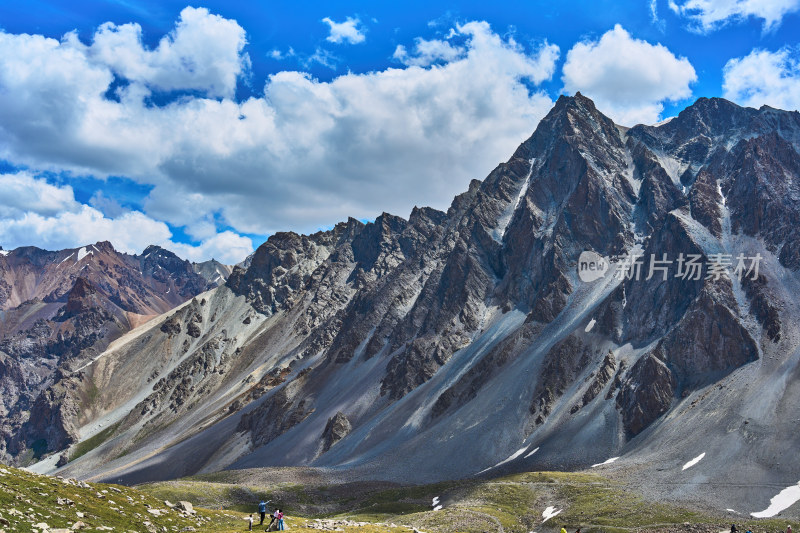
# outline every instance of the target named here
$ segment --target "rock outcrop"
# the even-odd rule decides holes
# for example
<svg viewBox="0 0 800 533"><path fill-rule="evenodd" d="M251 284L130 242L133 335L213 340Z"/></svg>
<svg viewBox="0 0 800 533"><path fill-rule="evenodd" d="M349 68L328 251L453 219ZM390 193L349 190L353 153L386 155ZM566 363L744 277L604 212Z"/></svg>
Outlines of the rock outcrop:
<svg viewBox="0 0 800 533"><path fill-rule="evenodd" d="M325 452L329 450L332 446L345 437L352 430L352 426L346 416L342 412L337 412L334 416L329 419L326 425L322 435L323 446L322 451Z"/></svg>

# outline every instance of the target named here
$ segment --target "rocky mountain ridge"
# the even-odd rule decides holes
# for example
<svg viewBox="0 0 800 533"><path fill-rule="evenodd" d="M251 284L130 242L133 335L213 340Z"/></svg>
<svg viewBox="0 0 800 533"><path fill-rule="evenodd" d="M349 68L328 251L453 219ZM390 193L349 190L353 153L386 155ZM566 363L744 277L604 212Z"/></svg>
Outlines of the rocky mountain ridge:
<svg viewBox="0 0 800 533"><path fill-rule="evenodd" d="M682 498L704 498L712 505L765 505L771 495L762 487L796 483L800 471L788 459L800 441L791 426L800 392L793 384L800 363L797 292L800 243L793 228L800 213L800 114L767 108L747 109L721 99L701 99L664 125L621 128L580 94L561 98L528 139L483 181L473 181L445 212L416 207L407 219L384 213L368 225L352 219L317 234L278 233L257 249L246 268L236 267L224 285L122 337L76 379L82 391L90 381L99 389L95 409L76 431L84 441L113 426L97 448L62 468L69 474L135 482L216 470L274 465L307 465L343 469L360 478L438 480L511 470L584 468L620 456L606 467L645 475ZM637 279L633 269L584 283L577 272L579 255L588 249L608 258L614 268L638 263L645 273ZM687 257L706 268L727 261L727 274L686 276ZM727 485L743 474L754 484L704 495L704 483ZM759 271L733 276L737 255L759 259ZM686 474L679 467L704 449L709 455ZM655 258L663 269L646 275Z"/></svg>

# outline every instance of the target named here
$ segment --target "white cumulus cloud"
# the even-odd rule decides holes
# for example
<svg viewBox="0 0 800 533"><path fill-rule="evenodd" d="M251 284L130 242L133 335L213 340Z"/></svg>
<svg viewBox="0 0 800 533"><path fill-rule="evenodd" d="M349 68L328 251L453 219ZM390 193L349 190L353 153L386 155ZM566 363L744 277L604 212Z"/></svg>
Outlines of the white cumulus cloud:
<svg viewBox="0 0 800 533"><path fill-rule="evenodd" d="M330 17L326 17L321 20L330 27L330 33L326 40L337 44L346 42L350 44L357 44L365 41L365 33L363 27L359 28L361 22L358 17L346 17L345 21L340 23L334 22Z"/></svg>
<svg viewBox="0 0 800 533"><path fill-rule="evenodd" d="M43 180L36 179L27 172L0 174L0 218L18 217L29 211L44 216L50 216L67 211L75 211L79 210L79 204L75 201L73 190L69 185L59 186L49 184Z"/></svg>
<svg viewBox="0 0 800 533"><path fill-rule="evenodd" d="M620 124L631 126L640 123L653 123L658 121L665 101L677 101L691 96L692 92L690 86L697 78L695 71L688 59L677 57L663 45L651 43L634 38L619 24L598 39L579 42L568 52L563 71L564 90L569 93L580 92L594 100L599 109Z"/></svg>
<svg viewBox="0 0 800 533"><path fill-rule="evenodd" d="M213 258L223 263L232 265L241 262L253 251L253 244L250 239L229 231L224 231L213 236L196 246L171 242L164 246L183 258L196 262L200 262Z"/></svg>
<svg viewBox="0 0 800 533"><path fill-rule="evenodd" d="M171 250L183 258L198 261L214 257L225 263L234 264L244 259L254 248L250 239L229 231L209 233L197 246L173 242L171 230L164 222L156 220L138 211L121 211L115 216L108 216L96 208L76 201L71 187L53 185L24 171L13 174L0 174L0 246L7 250L23 246L33 246L53 250L77 247L100 241L109 240L118 250L128 253L139 253L150 244L155 244Z"/></svg>
<svg viewBox="0 0 800 533"><path fill-rule="evenodd" d="M547 95L530 87L552 78L560 49L548 43L529 51L511 39L499 36L484 22L471 22L453 28L464 50L457 55L443 56L435 64L425 65L426 45L413 50L420 64L360 74L350 73L322 82L303 72L283 71L269 76L262 94L243 100L189 96L155 107L148 98L161 76L148 69L118 92L118 100L105 97L121 60L104 60L87 45L82 47L73 33L61 41L34 35L0 34L0 158L32 169L98 176L122 176L153 187L143 206L146 216L178 226L197 227L211 214L236 232L266 235L280 230L313 231L349 217L371 218L385 210L405 216L415 204L446 208L454 195L464 190L471 179L482 178L532 132L553 102ZM142 49L138 40L129 40L125 46L135 55ZM177 42L177 29L169 42ZM218 87L231 89L227 81Z"/></svg>
<svg viewBox="0 0 800 533"><path fill-rule="evenodd" d="M118 250L130 253L141 252L148 244L168 243L171 233L166 224L151 219L140 212L130 212L113 219L107 218L99 211L87 205L82 205L75 211L66 211L47 216L32 212L26 212L17 218L8 218L0 219L0 235L2 235L2 246L7 249L30 245L52 250L76 247L108 239Z"/></svg>
<svg viewBox="0 0 800 533"><path fill-rule="evenodd" d="M128 80L143 83L151 87L164 90L191 89L201 90L213 97L232 96L235 90L237 78L249 63L248 55L241 53L246 43L244 29L235 22L210 13L207 9L187 7L181 11L179 20L171 33L162 38L155 49L149 50L142 44L142 28L136 23L117 25L110 22L103 24L95 34L92 43L85 52L91 60L109 67L116 73ZM78 48L84 48L73 33L66 41Z"/></svg>
<svg viewBox="0 0 800 533"><path fill-rule="evenodd" d="M392 57L405 65L428 66L439 61L449 62L458 58L464 54L465 50L461 47L455 46L444 40L433 39L429 40L418 38L415 41L414 52L410 55L404 45L398 45Z"/></svg>
<svg viewBox="0 0 800 533"><path fill-rule="evenodd" d="M723 85L724 97L745 106L758 108L763 105L789 110L800 110L800 58L796 49L784 48L774 52L763 50L754 50L745 57L730 59L723 68L724 80Z"/></svg>
<svg viewBox="0 0 800 533"><path fill-rule="evenodd" d="M741 21L752 17L764 20L764 30L768 31L779 25L782 19L786 14L800 10L800 0L687 0L682 3L670 0L668 5L675 13L686 17L691 20L693 24L692 28L701 32L709 32L730 22Z"/></svg>

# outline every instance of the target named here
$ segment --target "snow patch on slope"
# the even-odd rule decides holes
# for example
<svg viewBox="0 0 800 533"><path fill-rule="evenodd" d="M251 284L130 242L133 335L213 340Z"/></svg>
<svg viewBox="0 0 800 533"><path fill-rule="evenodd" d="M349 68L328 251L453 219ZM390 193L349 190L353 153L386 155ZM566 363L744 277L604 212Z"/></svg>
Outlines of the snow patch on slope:
<svg viewBox="0 0 800 533"><path fill-rule="evenodd" d="M613 463L619 459L619 457L612 457L603 462L592 465L591 468L593 468L606 465Z"/></svg>
<svg viewBox="0 0 800 533"><path fill-rule="evenodd" d="M561 513L563 509L556 510L554 506L549 506L543 511L542 515L543 519L542 524Z"/></svg>
<svg viewBox="0 0 800 533"><path fill-rule="evenodd" d="M706 454L704 451L703 453L686 463L682 468L682 470L686 470L700 462L705 456Z"/></svg>
<svg viewBox="0 0 800 533"><path fill-rule="evenodd" d="M93 255L94 251L87 251L86 247L81 247L77 253L77 256L76 263L80 262L80 261L88 255Z"/></svg>
<svg viewBox="0 0 800 533"><path fill-rule="evenodd" d="M800 481L798 484L788 487L780 492L770 500L770 505L763 511L751 513L751 516L758 518L767 518L772 517L784 510L788 508L795 503L800 500Z"/></svg>
<svg viewBox="0 0 800 533"><path fill-rule="evenodd" d="M434 511L438 511L442 509L443 507L444 506L440 504L440 498L439 496L432 498L432 504L431 504L433 512Z"/></svg>

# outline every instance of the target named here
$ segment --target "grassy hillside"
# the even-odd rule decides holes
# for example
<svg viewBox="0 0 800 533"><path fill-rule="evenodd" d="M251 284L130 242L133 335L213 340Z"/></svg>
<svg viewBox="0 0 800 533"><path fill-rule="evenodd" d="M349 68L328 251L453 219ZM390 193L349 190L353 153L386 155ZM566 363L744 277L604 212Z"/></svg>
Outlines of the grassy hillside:
<svg viewBox="0 0 800 533"><path fill-rule="evenodd" d="M65 530L136 532L164 532L203 531L230 532L246 530L245 513L253 513L260 498L269 499L287 512L289 529L324 529L348 532L383 533L409 532L414 528L427 533L484 532L551 532L565 524L570 533L581 526L583 532L722 532L730 527L730 516L713 516L672 506L645 502L602 476L589 474L544 472L519 474L490 480L472 480L406 487L385 483L330 483L318 476L304 476L291 469L226 472L131 488L43 476L0 465L0 533ZM749 521L739 525L757 532L786 530L785 520ZM186 500L198 507L193 515L170 505ZM432 500L438 497L443 509L431 511ZM542 513L548 510L556 516L544 522Z"/></svg>
<svg viewBox="0 0 800 533"><path fill-rule="evenodd" d="M166 506L164 502L140 491L122 486L88 483L33 474L29 472L0 465L0 531L11 532L53 531L59 529L94 531L142 532L205 531L240 531L244 522L241 514L218 510L212 511L198 509L194 515Z"/></svg>
<svg viewBox="0 0 800 533"><path fill-rule="evenodd" d="M571 533L580 526L583 532L673 531L718 532L729 529L732 520L755 531L785 531L787 523L782 520L749 520L739 523L745 517L721 514L713 515L669 505L645 501L613 482L599 475L580 473L539 472L513 475L490 480L470 480L409 487L377 483L356 483L334 484L314 476L305 476L290 469L229 471L169 482L146 485L139 488L157 498L189 499L210 507L248 511L261 496L276 502L291 515L328 520L406 525L427 532L470 532L497 531L523 533L557 531L564 524ZM544 522L543 513L549 506L560 513ZM444 508L435 512L430 509L434 497L438 497ZM347 531L366 531L338 522L336 526Z"/></svg>

